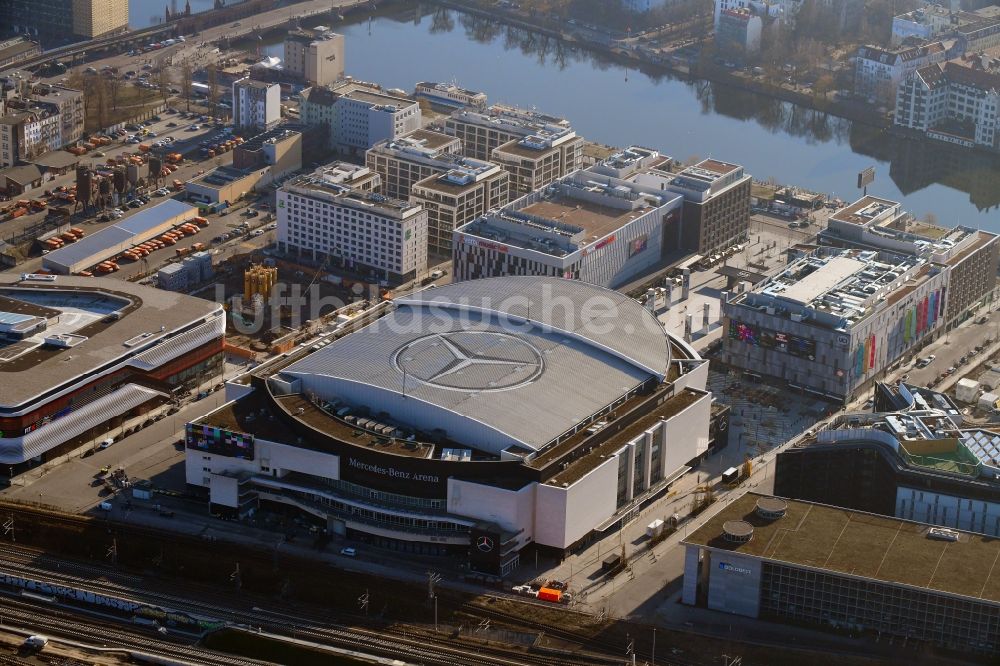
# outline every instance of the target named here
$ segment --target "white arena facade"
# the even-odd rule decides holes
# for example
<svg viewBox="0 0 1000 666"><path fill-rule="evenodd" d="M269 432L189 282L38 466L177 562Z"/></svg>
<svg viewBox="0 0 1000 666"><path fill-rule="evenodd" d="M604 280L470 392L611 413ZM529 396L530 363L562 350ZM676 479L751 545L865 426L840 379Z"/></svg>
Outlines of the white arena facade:
<svg viewBox="0 0 1000 666"><path fill-rule="evenodd" d="M670 336L643 306L619 293L577 281L534 277L506 277L458 283L398 298L354 328L333 332L226 385L231 402L187 426L187 482L206 493L214 513L243 515L264 506L300 512L332 532L392 549L427 554L468 553L471 568L500 576L512 571L526 547L565 553L616 527L658 496L714 446L725 445L725 418L705 388L708 366L686 343Z"/></svg>

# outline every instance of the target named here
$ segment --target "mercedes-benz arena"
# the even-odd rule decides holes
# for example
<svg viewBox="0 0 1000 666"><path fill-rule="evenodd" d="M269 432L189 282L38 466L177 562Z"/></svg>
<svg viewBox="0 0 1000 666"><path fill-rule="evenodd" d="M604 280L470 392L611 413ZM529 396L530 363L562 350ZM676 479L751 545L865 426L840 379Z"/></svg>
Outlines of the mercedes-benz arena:
<svg viewBox="0 0 1000 666"><path fill-rule="evenodd" d="M0 274L0 463L9 465L45 460L113 434L117 435L134 420L170 400L174 391L197 379L221 362L225 324L223 308L216 303L114 279L43 275Z"/></svg>
<svg viewBox="0 0 1000 666"><path fill-rule="evenodd" d="M503 575L517 565L520 551L531 543L561 553L589 541L594 534L614 528L659 494L710 448L711 394L705 391L708 366L687 344L668 335L650 312L622 294L577 281L532 276L495 278L454 284L398 298L367 324L343 335L333 333L226 386L233 401L187 427L187 482L207 490L214 513L244 515L264 503L277 503L307 513L332 532L408 552L428 553L467 552L474 569Z"/></svg>

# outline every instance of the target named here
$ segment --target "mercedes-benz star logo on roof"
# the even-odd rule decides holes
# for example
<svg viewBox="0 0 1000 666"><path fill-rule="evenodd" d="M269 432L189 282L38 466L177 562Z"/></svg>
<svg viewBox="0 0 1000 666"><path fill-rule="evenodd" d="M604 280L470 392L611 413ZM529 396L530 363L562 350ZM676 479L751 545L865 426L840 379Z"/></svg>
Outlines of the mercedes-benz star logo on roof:
<svg viewBox="0 0 1000 666"><path fill-rule="evenodd" d="M477 547L480 551L484 552L488 552L492 551L494 547L494 543L492 539L487 536L480 536L477 540Z"/></svg>
<svg viewBox="0 0 1000 666"><path fill-rule="evenodd" d="M544 369L544 360L540 351L523 339L509 333L490 331L455 331L422 336L400 347L393 356L393 363L409 382L414 380L427 385L447 390L475 393L512 390L538 380Z"/></svg>

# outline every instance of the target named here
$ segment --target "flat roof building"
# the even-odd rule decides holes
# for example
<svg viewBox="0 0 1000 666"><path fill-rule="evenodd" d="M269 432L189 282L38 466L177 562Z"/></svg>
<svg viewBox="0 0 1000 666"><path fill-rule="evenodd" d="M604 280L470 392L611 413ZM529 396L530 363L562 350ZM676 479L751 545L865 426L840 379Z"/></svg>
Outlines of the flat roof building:
<svg viewBox="0 0 1000 666"><path fill-rule="evenodd" d="M0 274L0 310L18 317L4 317L5 330L0 336L0 375L5 389L0 393L0 462L14 466L33 458L45 460L88 444L123 426L124 422L161 404L168 404L173 391L218 369L222 357L225 315L219 303L183 296L122 280L60 276L43 282L24 275Z"/></svg>
<svg viewBox="0 0 1000 666"><path fill-rule="evenodd" d="M688 345L667 335L653 316L632 298L577 281L530 277L459 282L403 297L361 315L356 324L282 360L257 369L239 391L246 396L188 425L187 483L207 494L213 510L235 515L253 508L245 502L276 503L326 518L331 530L407 553L467 555L472 569L502 576L513 571L526 547L559 554L615 526L639 506L662 493L711 447L712 396L704 390L708 367ZM242 473L243 482L218 479ZM549 299L558 299L559 307L545 307Z"/></svg>
<svg viewBox="0 0 1000 666"><path fill-rule="evenodd" d="M300 92L300 109L302 123L311 126L324 126L328 128L329 147L354 154L360 154L380 141L396 139L421 127L421 109L414 99L386 92L378 85L352 80L344 80L329 86L313 86Z"/></svg>
<svg viewBox="0 0 1000 666"><path fill-rule="evenodd" d="M1000 239L995 234L963 226L949 228L917 220L910 214L904 211L898 202L868 195L834 213L828 220L827 228L820 233L820 240L823 244L838 247L883 250L922 258L944 270L949 271L949 294L943 314L947 329L959 323L993 298L1000 254Z"/></svg>
<svg viewBox="0 0 1000 666"><path fill-rule="evenodd" d="M382 193L393 198L408 199L413 183L467 163L461 155L461 142L454 137L428 129L418 129L397 139L382 141L371 147L366 154L366 166L381 177ZM479 160L467 162L474 167L486 167L490 163Z"/></svg>
<svg viewBox="0 0 1000 666"><path fill-rule="evenodd" d="M752 177L741 166L709 158L687 167L681 167L668 157L650 149L632 146L587 169L591 173L616 177L650 188L664 190L683 196L684 208L676 244L672 249L681 249L707 256L746 239L749 231L750 207Z"/></svg>
<svg viewBox="0 0 1000 666"><path fill-rule="evenodd" d="M679 223L683 201L679 196L611 178L597 182L587 171L579 171L533 193L525 196L498 210L492 211L455 230L453 242L453 264L455 280L470 280L503 275L543 275L576 279L608 287L618 286L661 261L670 231Z"/></svg>
<svg viewBox="0 0 1000 666"><path fill-rule="evenodd" d="M721 359L747 373L776 377L787 381L790 386L835 400L847 400L871 385L877 375L900 357L927 341L943 324L948 272L922 258L872 251L821 248L789 264L785 269L752 289L722 294L723 325L727 327Z"/></svg>
<svg viewBox="0 0 1000 666"><path fill-rule="evenodd" d="M492 151L490 160L502 166L511 174L511 190L515 197L532 192L580 168L582 164L584 139L576 134L571 128L559 126L546 126L525 137L503 143Z"/></svg>
<svg viewBox="0 0 1000 666"><path fill-rule="evenodd" d="M43 257L43 267L51 272L64 275L73 274L88 269L101 262L120 255L123 251L159 235L190 220L197 215L197 208L186 203L172 199L161 202L52 252Z"/></svg>
<svg viewBox="0 0 1000 666"><path fill-rule="evenodd" d="M313 261L335 261L341 266L362 274L368 274L376 279L397 282L413 279L427 268L427 213L419 205L373 193L355 190L346 185L336 182L338 174L330 175L320 171L293 179L280 188L277 193L278 246L283 251L309 257Z"/></svg>
<svg viewBox="0 0 1000 666"><path fill-rule="evenodd" d="M432 175L414 183L411 189L410 201L423 207L428 212L428 251L435 254L447 256L451 254L454 229L508 203L510 198L510 177L508 172L496 164L483 163L467 158L461 158L462 163L442 173Z"/></svg>
<svg viewBox="0 0 1000 666"><path fill-rule="evenodd" d="M573 133L570 123L565 119L537 112L499 104L495 104L485 109L461 109L454 112L445 120L445 132L461 140L463 155L472 158L486 161L491 159L495 149L509 142L540 134L560 135L565 132Z"/></svg>
<svg viewBox="0 0 1000 666"><path fill-rule="evenodd" d="M284 54L283 64L285 72L311 86L324 86L333 84L344 78L344 65L345 43L344 36L323 28L308 29L300 27L289 32L285 37L283 50Z"/></svg>
<svg viewBox="0 0 1000 666"><path fill-rule="evenodd" d="M269 83L248 78L243 78L234 82L232 86L232 100L233 126L239 129L247 129L266 130L274 127L281 121L281 95L280 86L276 83Z"/></svg>
<svg viewBox="0 0 1000 666"><path fill-rule="evenodd" d="M951 650L995 655L1000 649L1000 574L993 565L1000 555L1000 541L983 535L825 505L748 493L736 498L681 542L686 550L682 600L692 606L704 597L708 608L742 616L805 624L920 642Z"/></svg>

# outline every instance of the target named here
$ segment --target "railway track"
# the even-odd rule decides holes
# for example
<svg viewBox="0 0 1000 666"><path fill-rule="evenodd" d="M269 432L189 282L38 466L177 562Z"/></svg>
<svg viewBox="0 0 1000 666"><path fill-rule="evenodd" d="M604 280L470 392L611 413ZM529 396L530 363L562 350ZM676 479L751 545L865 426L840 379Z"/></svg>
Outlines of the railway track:
<svg viewBox="0 0 1000 666"><path fill-rule="evenodd" d="M112 569L53 557L40 551L0 543L0 565L8 573L106 595L119 596L134 601L220 620L239 626L265 629L270 632L323 644L370 652L375 655L404 659L412 663L439 664L446 666L575 666L588 663L607 664L606 659L589 660L583 655L566 658L534 653L527 655L522 652L485 645L476 645L472 657L468 646L455 647L453 642L428 636L415 637L398 628L372 630L338 624L322 618L257 607L243 609L238 607L249 602L245 599L234 599L229 595L214 594L198 587L172 584L173 589L188 589L202 601L154 590L143 577L120 573Z"/></svg>
<svg viewBox="0 0 1000 666"><path fill-rule="evenodd" d="M211 666L268 666L269 662L218 653L162 639L156 639L116 628L112 624L82 621L79 616L55 607L46 607L43 611L28 602L5 597L2 601L4 623L16 622L54 637L61 637L99 647L117 649L130 653L142 653L164 657L172 657L193 663Z"/></svg>

